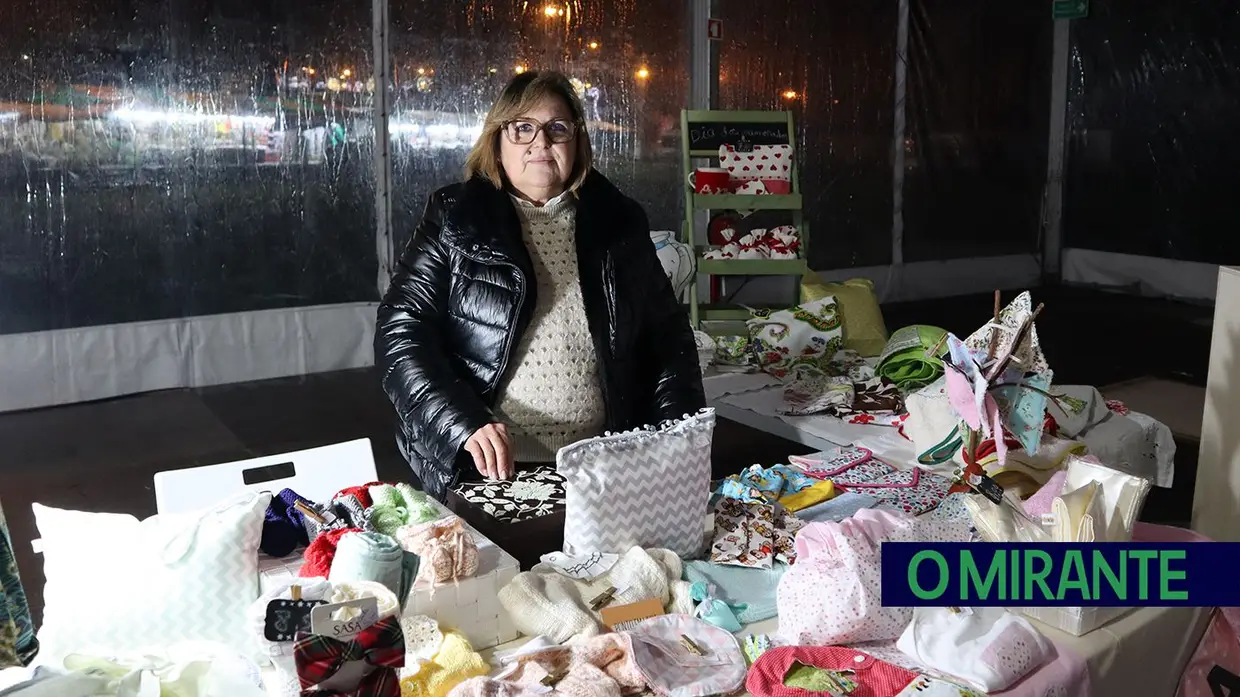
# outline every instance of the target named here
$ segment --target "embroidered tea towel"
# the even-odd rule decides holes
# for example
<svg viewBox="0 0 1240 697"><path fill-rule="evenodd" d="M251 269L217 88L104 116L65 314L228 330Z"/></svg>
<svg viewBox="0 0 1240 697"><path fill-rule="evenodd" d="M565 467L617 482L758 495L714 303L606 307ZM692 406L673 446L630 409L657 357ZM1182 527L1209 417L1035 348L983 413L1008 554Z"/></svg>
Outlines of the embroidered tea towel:
<svg viewBox="0 0 1240 697"><path fill-rule="evenodd" d="M606 435L566 446L557 452L557 471L564 476L567 502L563 552L574 556L594 552L623 554L634 546L670 549L681 557L692 558L703 552L707 542L706 519L709 501L711 468L710 458L715 416L714 410L707 408L695 415L651 429Z"/></svg>
<svg viewBox="0 0 1240 697"><path fill-rule="evenodd" d="M661 697L706 697L737 692L745 682L746 672L745 658L734 636L728 632L696 618L679 615L662 615L643 622L630 632L634 660L650 688Z"/></svg>

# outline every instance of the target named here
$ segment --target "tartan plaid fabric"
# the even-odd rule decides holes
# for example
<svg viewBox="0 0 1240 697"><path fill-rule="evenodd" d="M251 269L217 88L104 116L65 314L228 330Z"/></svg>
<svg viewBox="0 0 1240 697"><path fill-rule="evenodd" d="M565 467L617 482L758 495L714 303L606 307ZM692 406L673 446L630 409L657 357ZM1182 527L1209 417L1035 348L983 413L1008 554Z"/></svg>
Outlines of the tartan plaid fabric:
<svg viewBox="0 0 1240 697"><path fill-rule="evenodd" d="M322 635L302 634L295 643L294 650L295 663L303 694L318 697L401 697L397 668L404 666L405 650L403 634L397 617L386 617L364 630L351 641L344 642ZM346 662L364 660L376 667L353 691L339 692L313 689L318 685L336 674Z"/></svg>

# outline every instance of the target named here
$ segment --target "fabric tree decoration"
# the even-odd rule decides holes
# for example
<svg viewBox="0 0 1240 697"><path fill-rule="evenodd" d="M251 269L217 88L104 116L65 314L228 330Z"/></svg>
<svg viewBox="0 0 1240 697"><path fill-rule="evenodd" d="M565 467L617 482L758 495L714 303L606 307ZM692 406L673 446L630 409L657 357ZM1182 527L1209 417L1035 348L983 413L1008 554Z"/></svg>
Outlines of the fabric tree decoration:
<svg viewBox="0 0 1240 697"><path fill-rule="evenodd" d="M984 440L993 439L999 465L1006 463L1007 447L1003 434L1010 434L1028 454L1036 453L1041 443L1045 422L1046 406L1053 374L1041 349L1034 323L1044 306L1033 308L1030 293L1023 292L1007 307L1000 310L1000 294L996 290L994 319L962 341L949 333L945 338L949 354L944 363L948 393L953 409L963 422L965 477L984 474L977 462L977 449Z"/></svg>
<svg viewBox="0 0 1240 697"><path fill-rule="evenodd" d="M9 533L2 507L0 507L0 668L28 665L38 653L38 645L24 590L21 583Z"/></svg>

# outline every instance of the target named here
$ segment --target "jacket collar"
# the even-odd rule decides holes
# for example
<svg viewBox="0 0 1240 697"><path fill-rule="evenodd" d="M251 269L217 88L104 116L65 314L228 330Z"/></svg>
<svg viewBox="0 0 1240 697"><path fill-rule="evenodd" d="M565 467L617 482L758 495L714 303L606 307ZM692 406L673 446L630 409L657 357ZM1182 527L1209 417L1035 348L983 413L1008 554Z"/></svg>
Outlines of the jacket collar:
<svg viewBox="0 0 1240 697"><path fill-rule="evenodd" d="M520 264L529 256L521 240L520 223L510 195L482 177L476 177L463 184L458 200L450 207L445 227L442 232L444 241L464 253L483 261L510 261ZM577 244L585 250L594 251L605 248L613 241L623 215L622 194L602 175L593 169L577 192Z"/></svg>

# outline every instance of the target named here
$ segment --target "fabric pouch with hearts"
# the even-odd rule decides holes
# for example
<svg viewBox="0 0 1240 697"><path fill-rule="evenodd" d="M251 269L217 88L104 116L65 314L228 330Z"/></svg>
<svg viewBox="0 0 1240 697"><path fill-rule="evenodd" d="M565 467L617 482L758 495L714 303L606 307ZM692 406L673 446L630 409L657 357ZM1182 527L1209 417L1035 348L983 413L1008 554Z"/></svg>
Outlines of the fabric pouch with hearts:
<svg viewBox="0 0 1240 697"><path fill-rule="evenodd" d="M766 194L787 194L791 192L791 168L793 153L790 145L755 145L750 152L739 152L731 145L722 145L719 152L720 166L728 170L731 184L735 190L745 190L747 182L760 181Z"/></svg>

